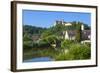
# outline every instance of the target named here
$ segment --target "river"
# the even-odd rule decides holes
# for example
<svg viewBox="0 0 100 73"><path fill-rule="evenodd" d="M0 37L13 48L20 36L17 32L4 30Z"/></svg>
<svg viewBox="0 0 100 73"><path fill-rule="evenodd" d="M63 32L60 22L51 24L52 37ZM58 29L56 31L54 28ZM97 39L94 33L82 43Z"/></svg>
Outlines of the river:
<svg viewBox="0 0 100 73"><path fill-rule="evenodd" d="M27 59L29 60L24 60L24 62L44 62L49 61L53 61L55 60L49 57L35 57L37 58Z"/></svg>

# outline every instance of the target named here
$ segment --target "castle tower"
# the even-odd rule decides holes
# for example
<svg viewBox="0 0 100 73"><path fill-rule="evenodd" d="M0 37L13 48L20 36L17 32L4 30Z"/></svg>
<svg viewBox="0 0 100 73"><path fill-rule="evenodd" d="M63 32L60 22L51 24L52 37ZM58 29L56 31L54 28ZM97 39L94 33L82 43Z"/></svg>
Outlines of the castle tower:
<svg viewBox="0 0 100 73"><path fill-rule="evenodd" d="M84 25L82 23L81 28L81 30L84 30Z"/></svg>

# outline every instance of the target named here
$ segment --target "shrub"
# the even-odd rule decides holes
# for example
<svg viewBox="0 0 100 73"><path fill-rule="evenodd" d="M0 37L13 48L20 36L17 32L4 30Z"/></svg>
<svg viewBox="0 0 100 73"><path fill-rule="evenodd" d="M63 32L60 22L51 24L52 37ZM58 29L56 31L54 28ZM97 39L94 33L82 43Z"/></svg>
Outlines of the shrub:
<svg viewBox="0 0 100 73"><path fill-rule="evenodd" d="M38 44L38 47L41 48L46 48L50 46L48 42L44 41L40 41Z"/></svg>
<svg viewBox="0 0 100 73"><path fill-rule="evenodd" d="M27 50L31 49L33 46L33 42L31 41L24 41L23 44L23 48Z"/></svg>
<svg viewBox="0 0 100 73"><path fill-rule="evenodd" d="M91 51L90 47L86 46L88 45L85 45L81 44L83 45L78 44L74 44L71 46L70 47L68 54L67 52L66 59L77 60L81 59L79 60L84 59L90 59L91 55Z"/></svg>
<svg viewBox="0 0 100 73"><path fill-rule="evenodd" d="M91 50L89 46L85 45L82 44L82 45L78 43L77 44L73 43L75 44L71 44L69 47L68 52L64 52L67 50L65 49L64 48L63 52L60 52L57 56L56 54L56 58L55 56L56 60L79 60L90 59L91 55Z"/></svg>
<svg viewBox="0 0 100 73"><path fill-rule="evenodd" d="M61 48L64 49L69 49L71 44L72 44L72 41L68 40L63 40L61 43Z"/></svg>

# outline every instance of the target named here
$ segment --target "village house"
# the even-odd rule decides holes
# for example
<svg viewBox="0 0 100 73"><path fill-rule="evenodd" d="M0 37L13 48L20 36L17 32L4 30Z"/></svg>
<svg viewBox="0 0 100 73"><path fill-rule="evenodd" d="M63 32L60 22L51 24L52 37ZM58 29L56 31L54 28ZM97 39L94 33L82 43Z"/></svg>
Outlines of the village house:
<svg viewBox="0 0 100 73"><path fill-rule="evenodd" d="M81 40L82 38L81 43L90 42L91 36L90 38L91 34L91 30L86 30L84 29L84 25L81 25ZM63 35L65 39L71 40L75 40L76 38L77 30L67 30L65 31L64 31L62 35ZM66 22L62 20L63 21L57 21L53 24L56 25L57 24L61 24L67 26L71 26L73 25L69 22Z"/></svg>

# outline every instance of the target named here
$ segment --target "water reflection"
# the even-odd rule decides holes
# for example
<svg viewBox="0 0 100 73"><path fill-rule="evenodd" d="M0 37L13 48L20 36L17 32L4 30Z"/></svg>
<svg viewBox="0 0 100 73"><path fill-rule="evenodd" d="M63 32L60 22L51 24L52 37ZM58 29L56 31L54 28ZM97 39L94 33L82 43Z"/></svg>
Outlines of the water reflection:
<svg viewBox="0 0 100 73"><path fill-rule="evenodd" d="M53 61L55 60L49 57L36 57L38 58L27 59L29 60L24 60L24 62L44 62L49 61Z"/></svg>

